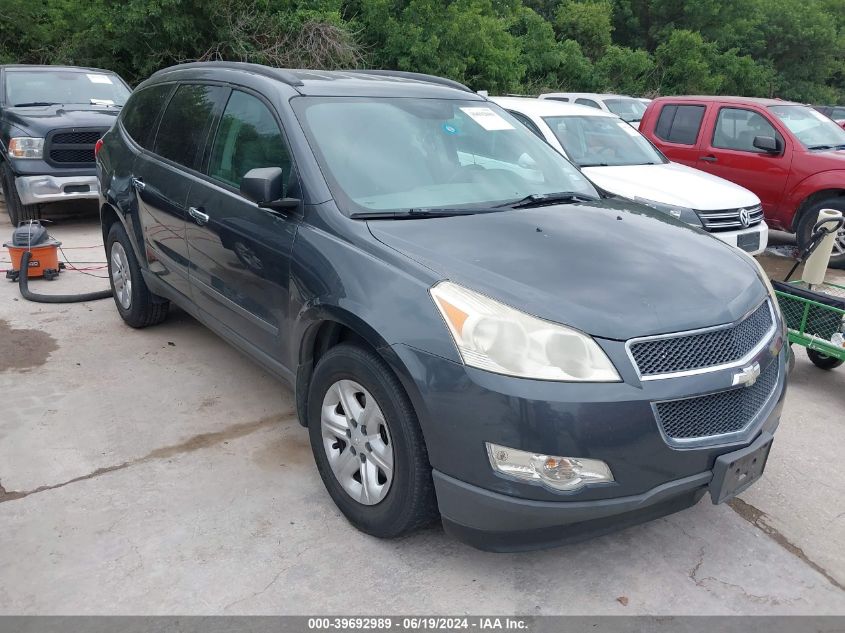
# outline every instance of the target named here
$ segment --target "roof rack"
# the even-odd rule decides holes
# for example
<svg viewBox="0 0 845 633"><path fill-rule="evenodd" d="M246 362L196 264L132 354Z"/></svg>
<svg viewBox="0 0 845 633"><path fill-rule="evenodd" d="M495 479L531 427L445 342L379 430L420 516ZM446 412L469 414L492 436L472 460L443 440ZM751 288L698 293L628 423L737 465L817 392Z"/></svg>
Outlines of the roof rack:
<svg viewBox="0 0 845 633"><path fill-rule="evenodd" d="M220 61L207 61L203 62L192 62L180 64L160 70L153 74L154 77L164 73L178 70L196 68L208 68L210 67L237 70L247 70L254 73L275 79L292 86L302 86L304 85L301 79L291 72L286 70L257 64L242 62Z"/></svg>
<svg viewBox="0 0 845 633"><path fill-rule="evenodd" d="M439 84L463 91L475 94L469 87L459 82L447 78L421 73L405 71L354 69L343 71L348 73L367 74L379 76L390 76L421 81L429 83Z"/></svg>

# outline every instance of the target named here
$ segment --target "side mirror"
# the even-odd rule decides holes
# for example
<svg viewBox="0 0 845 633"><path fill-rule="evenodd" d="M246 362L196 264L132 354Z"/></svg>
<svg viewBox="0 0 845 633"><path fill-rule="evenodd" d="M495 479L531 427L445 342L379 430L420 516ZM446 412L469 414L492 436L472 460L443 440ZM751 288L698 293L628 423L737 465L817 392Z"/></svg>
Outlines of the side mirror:
<svg viewBox="0 0 845 633"><path fill-rule="evenodd" d="M753 147L768 153L778 153L780 150L778 141L774 137L762 136L756 136L753 140Z"/></svg>
<svg viewBox="0 0 845 633"><path fill-rule="evenodd" d="M299 204L299 199L283 197L285 193L284 172L280 167L254 168L245 174L241 182L240 191L244 197L254 202L262 208L281 210L296 208Z"/></svg>

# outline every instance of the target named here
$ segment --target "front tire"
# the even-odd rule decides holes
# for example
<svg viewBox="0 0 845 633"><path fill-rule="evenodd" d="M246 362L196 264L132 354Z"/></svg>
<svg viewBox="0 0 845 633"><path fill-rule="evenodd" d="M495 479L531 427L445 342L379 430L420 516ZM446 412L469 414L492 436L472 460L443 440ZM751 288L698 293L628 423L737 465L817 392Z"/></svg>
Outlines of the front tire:
<svg viewBox="0 0 845 633"><path fill-rule="evenodd" d="M127 233L120 222L115 222L110 228L106 242L109 277L116 306L121 317L130 327L141 328L158 324L166 318L169 308L169 302L160 298L150 292L144 280Z"/></svg>
<svg viewBox="0 0 845 633"><path fill-rule="evenodd" d="M845 361L837 359L812 349L806 349L809 358L813 363L813 364L822 369L827 370L832 370L842 365Z"/></svg>
<svg viewBox="0 0 845 633"><path fill-rule="evenodd" d="M813 229L817 221L820 210L826 208L838 210L845 214L845 196L827 199L814 204L805 211L799 221L796 236L799 248L804 249L809 243ZM845 269L845 226L836 235L830 260L829 267L841 269Z"/></svg>
<svg viewBox="0 0 845 633"><path fill-rule="evenodd" d="M352 524L363 532L382 538L398 537L430 523L438 516L428 456L422 433L413 408L399 381L384 361L373 352L360 346L344 343L329 350L318 362L310 384L308 400L308 427L312 449L319 473L333 501Z"/></svg>
<svg viewBox="0 0 845 633"><path fill-rule="evenodd" d="M40 219L40 205L36 204L23 204L20 199L15 183L14 175L7 162L3 162L0 166L0 179L2 179L2 185L3 195L8 215L13 226L16 227L23 221Z"/></svg>

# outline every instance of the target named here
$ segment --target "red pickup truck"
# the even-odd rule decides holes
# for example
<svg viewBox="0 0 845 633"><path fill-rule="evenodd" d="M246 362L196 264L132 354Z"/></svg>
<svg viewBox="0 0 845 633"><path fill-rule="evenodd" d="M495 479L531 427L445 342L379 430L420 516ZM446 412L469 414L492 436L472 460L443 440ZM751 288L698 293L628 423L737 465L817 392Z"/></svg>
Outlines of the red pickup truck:
<svg viewBox="0 0 845 633"><path fill-rule="evenodd" d="M833 208L845 212L845 131L829 118L808 106L775 99L703 96L660 97L649 104L638 129L646 136L670 159L708 172L734 182L756 193L762 202L766 220L770 227L796 233L799 245L807 243L820 208ZM845 269L845 228L837 236L830 265Z"/></svg>

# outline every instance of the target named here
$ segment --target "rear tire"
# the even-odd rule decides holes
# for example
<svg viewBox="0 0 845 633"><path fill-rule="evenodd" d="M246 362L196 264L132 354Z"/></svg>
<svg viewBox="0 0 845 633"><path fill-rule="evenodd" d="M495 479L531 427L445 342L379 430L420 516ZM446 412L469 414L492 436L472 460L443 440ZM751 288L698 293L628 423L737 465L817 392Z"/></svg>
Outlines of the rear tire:
<svg viewBox="0 0 845 633"><path fill-rule="evenodd" d="M438 517L430 466L425 443L415 412L401 384L385 362L371 350L344 342L329 350L317 363L310 385L308 400L308 427L312 449L319 473L332 499L349 521L361 531L382 538L396 538L430 523ZM348 407L344 407L345 398L341 398L338 405L330 404L339 384L349 386L354 395ZM363 433L370 438L374 446L356 434L366 425L355 420L369 421L369 427ZM374 481L372 496L364 491L366 481ZM367 406L375 405L379 415L367 414ZM369 466L377 475L376 480L366 473ZM381 468L386 461L390 464L390 474ZM336 420L339 427L336 432L331 425Z"/></svg>
<svg viewBox="0 0 845 633"><path fill-rule="evenodd" d="M169 309L169 301L164 300L150 292L144 280L131 243L127 234L121 223L117 220L110 228L106 242L109 277L116 306L121 317L130 327L141 328L161 323L167 316Z"/></svg>
<svg viewBox="0 0 845 633"><path fill-rule="evenodd" d="M13 226L17 227L20 222L31 220L39 219L41 206L37 204L23 204L20 199L18 192L16 188L14 175L7 162L3 162L0 166L0 178L2 182L3 195L8 215Z"/></svg>
<svg viewBox="0 0 845 633"><path fill-rule="evenodd" d="M827 370L832 370L842 365L845 361L837 359L817 351L808 348L806 351L809 358L813 363L813 364L822 369Z"/></svg>
<svg viewBox="0 0 845 633"><path fill-rule="evenodd" d="M804 211L799 221L796 236L799 248L804 249L810 241L813 229L818 219L819 210L826 208L838 210L845 214L845 197L835 197L823 200L814 204ZM837 235L829 265L832 268L845 269L845 227Z"/></svg>

